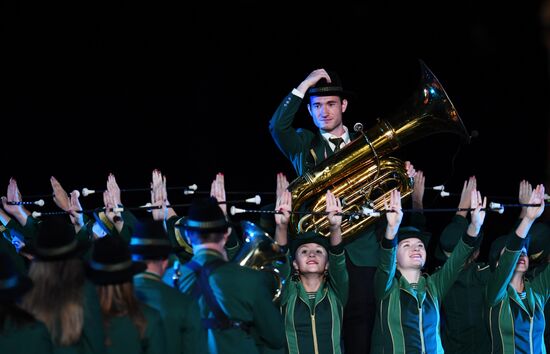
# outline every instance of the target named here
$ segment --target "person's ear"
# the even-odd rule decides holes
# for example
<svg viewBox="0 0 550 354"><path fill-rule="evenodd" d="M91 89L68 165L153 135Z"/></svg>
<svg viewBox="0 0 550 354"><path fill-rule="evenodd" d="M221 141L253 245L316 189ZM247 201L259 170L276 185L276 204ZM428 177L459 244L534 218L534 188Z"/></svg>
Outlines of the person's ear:
<svg viewBox="0 0 550 354"><path fill-rule="evenodd" d="M163 259L162 259L161 263L162 271L164 272L168 267L169 263L169 259L167 258Z"/></svg>
<svg viewBox="0 0 550 354"><path fill-rule="evenodd" d="M308 111L311 117L315 117L314 116L311 110L311 106L308 102L307 107Z"/></svg>
<svg viewBox="0 0 550 354"><path fill-rule="evenodd" d="M295 270L299 270L299 267L297 262L295 261L297 260L293 260L292 265L293 263L293 267Z"/></svg>
<svg viewBox="0 0 550 354"><path fill-rule="evenodd" d="M224 234L223 239L224 237L224 244L226 243L232 231L232 229L233 228L229 227L228 228Z"/></svg>
<svg viewBox="0 0 550 354"><path fill-rule="evenodd" d="M348 102L348 100L344 98L343 100L342 98L342 112L345 112L347 108Z"/></svg>

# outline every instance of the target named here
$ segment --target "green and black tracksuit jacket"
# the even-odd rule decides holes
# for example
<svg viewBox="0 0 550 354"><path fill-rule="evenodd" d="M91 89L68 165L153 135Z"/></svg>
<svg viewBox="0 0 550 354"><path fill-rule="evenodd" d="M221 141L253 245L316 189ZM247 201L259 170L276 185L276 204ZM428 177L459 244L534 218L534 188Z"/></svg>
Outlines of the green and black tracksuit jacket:
<svg viewBox="0 0 550 354"><path fill-rule="evenodd" d="M524 245L526 241L514 233L509 236L504 252L500 257L498 265L486 288L486 297L488 309L487 319L492 343L492 353L522 353L539 354L546 353L544 341L545 320L544 307L550 296L550 267L548 267L531 281L524 279L525 299L522 299L515 289L509 284Z"/></svg>
<svg viewBox="0 0 550 354"><path fill-rule="evenodd" d="M300 281L290 278L285 281L281 297L281 310L284 318L286 338L287 353L294 354L341 354L340 343L343 311L348 295L348 276L343 248L341 244L330 248L329 253L329 262L328 276L316 292L314 301L309 299L308 295ZM290 260L286 263L288 267L291 263Z"/></svg>
<svg viewBox="0 0 550 354"><path fill-rule="evenodd" d="M453 251L450 257L440 270L432 275L423 275L419 280L415 290L396 270L397 237L392 240L384 239L381 244L381 255L380 262L375 275L375 295L377 303L377 313L372 338L371 354L388 353L394 354L409 353L443 353L440 334L440 314L439 310L442 299L457 277L471 253L476 238L463 234L462 238Z"/></svg>

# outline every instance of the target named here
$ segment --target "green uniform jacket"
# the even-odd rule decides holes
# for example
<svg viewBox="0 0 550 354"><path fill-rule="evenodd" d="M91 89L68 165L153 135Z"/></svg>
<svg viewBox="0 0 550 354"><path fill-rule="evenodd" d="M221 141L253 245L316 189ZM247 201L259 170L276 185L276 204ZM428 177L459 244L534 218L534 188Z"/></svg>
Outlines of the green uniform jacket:
<svg viewBox="0 0 550 354"><path fill-rule="evenodd" d="M273 349L283 348L284 342L284 327L281 314L276 306L272 301L271 283L273 278L267 273L240 266L235 263L227 263L213 270L209 278L209 283L216 298L221 308L231 320L247 322L251 325L251 335L239 328L221 329L208 329L207 337L209 353L219 354L224 353L259 353L259 347L266 346ZM186 294L191 294L197 282L197 278L194 272L188 267L182 267L179 285L179 289ZM221 258L221 254L213 250L203 249L195 253L192 260L202 265ZM205 301L204 296L198 298L202 318L213 318L214 316Z"/></svg>
<svg viewBox="0 0 550 354"><path fill-rule="evenodd" d="M492 353L530 353L535 354L546 353L543 337L545 325L544 307L550 296L550 267L548 267L531 281L525 279L526 300L522 301L516 291L510 284L515 268L526 240L510 233L504 252L500 257L498 265L492 277L487 285L486 294L488 309L487 319L492 341Z"/></svg>
<svg viewBox="0 0 550 354"><path fill-rule="evenodd" d="M106 352L105 347L105 340L102 315L95 285L88 281L84 282L84 322L81 336L78 342L69 346L59 346L54 343L54 353L59 354L102 354Z"/></svg>
<svg viewBox="0 0 550 354"><path fill-rule="evenodd" d="M178 287L177 283L178 281L173 279L179 277L176 273L180 273L184 263L188 262L192 258L193 254L182 250L176 254L171 254L169 261L169 266L164 273L162 277L162 281L172 287ZM241 245L235 228L233 227L226 243L225 248L229 260L234 258L238 254ZM176 216L173 216L166 221L167 232L170 243L176 250L181 248L177 240L175 224L180 217ZM181 228L181 236L185 232Z"/></svg>
<svg viewBox="0 0 550 354"><path fill-rule="evenodd" d="M281 307L285 322L287 353L296 354L306 354L310 353L319 354L337 354L341 353L340 343L343 311L348 295L348 275L345 260L345 256L342 247L333 247L329 253L329 272L327 280L321 285L316 294L314 304L309 300L308 295L300 281L294 281L290 278L285 281L281 296ZM285 265L291 265L289 258Z"/></svg>
<svg viewBox="0 0 550 354"><path fill-rule="evenodd" d="M471 245L476 239L464 234L449 259L439 271L434 274L420 277L415 291L405 278L396 273L397 237L393 240L383 239L382 244L380 262L375 275L375 296L377 303L377 313L373 332L371 353L391 353L395 354L408 353L444 353L440 337L440 302L454 282L473 248Z"/></svg>
<svg viewBox="0 0 550 354"><path fill-rule="evenodd" d="M547 348L550 347L550 329L548 325L548 321L550 318L550 303L548 302L547 301L544 312L546 321L544 340L545 341L545 345ZM548 262L547 264L538 266L531 272L529 272L530 279L534 278L536 276L542 272L547 268L549 267L549 266ZM530 265L530 271L531 269L531 263Z"/></svg>
<svg viewBox="0 0 550 354"><path fill-rule="evenodd" d="M99 301L95 285L88 281L85 281L84 288L84 322L82 334L80 340L72 346L54 346L54 353L59 354L90 354L105 353L105 340L102 313L100 307Z"/></svg>
<svg viewBox="0 0 550 354"><path fill-rule="evenodd" d="M147 322L145 333L141 339L138 330L132 321L128 316L124 316L111 318L108 327L107 334L110 340L111 344L107 346L107 353L112 354L162 354L166 353L166 343L163 324L161 317L158 311L142 303L141 309Z"/></svg>
<svg viewBox="0 0 550 354"><path fill-rule="evenodd" d="M323 138L319 131L315 133L306 129L296 129L292 127L293 122L303 100L290 92L281 103L272 117L270 123L269 128L273 139L278 147L291 162L298 176L302 176L306 172L333 154L333 151ZM347 242L345 246L346 252L352 263L358 266L364 266L377 267L379 256L379 243L377 239L374 226L370 226L353 237L353 241ZM353 140L353 132L349 131L350 137Z"/></svg>
<svg viewBox="0 0 550 354"><path fill-rule="evenodd" d="M159 311L163 321L166 338L166 353L173 354L200 354L208 352L205 344L204 331L202 330L198 305L192 297L182 293L175 289L163 283L158 275L146 272L134 276L134 286L137 297L143 302L153 308Z"/></svg>
<svg viewBox="0 0 550 354"><path fill-rule="evenodd" d="M471 263L466 265L444 298L442 304L442 324L441 334L443 346L447 354L477 353L482 354L490 353L490 343L489 334L483 316L485 305L484 290L491 275L490 266L484 263ZM450 223L443 231L439 239L440 257L446 257L439 259L444 260L452 251L460 239L457 235L464 235L468 226L468 220L461 216L455 215Z"/></svg>
<svg viewBox="0 0 550 354"><path fill-rule="evenodd" d="M12 322L8 320L3 331L0 332L0 352L8 354L48 354L53 353L53 348L49 332L45 325L39 321L32 322L20 327L16 327Z"/></svg>

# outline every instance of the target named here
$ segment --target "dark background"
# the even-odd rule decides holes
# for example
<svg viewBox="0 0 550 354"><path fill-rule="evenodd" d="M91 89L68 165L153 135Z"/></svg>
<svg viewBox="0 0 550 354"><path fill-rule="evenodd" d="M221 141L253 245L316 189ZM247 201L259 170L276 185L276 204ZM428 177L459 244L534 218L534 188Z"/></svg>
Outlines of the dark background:
<svg viewBox="0 0 550 354"><path fill-rule="evenodd" d="M401 148L395 155L412 161L416 168L425 171L428 186L446 183L449 192L459 193L467 176L476 175L481 192L493 201L516 203L519 180L525 178L534 184L547 181L548 140L548 60L544 42L540 0L508 4L472 1L390 3L386 5L342 2L305 4L245 2L225 4L209 3L171 5L153 2L112 1L38 5L25 2L4 4L2 36L4 98L2 105L3 167L0 177L7 184L9 177L16 177L23 195L50 193L49 176L56 176L66 189L104 188L108 173L114 173L121 188L148 187L152 169L161 169L172 186L194 184L206 192L217 171L225 174L227 191L273 192L276 172L285 172L291 181L296 174L272 141L267 123L280 101L313 70L321 67L339 72L346 89L357 94L344 118L349 128L359 121L370 127L376 118L388 115L414 93L420 79L418 59L422 59L441 81L469 131L476 130L480 136L461 148L453 135L437 135ZM508 230L520 210L511 207L504 215L489 214L487 224L495 234ZM430 207L457 206L456 196L443 200L426 191L426 204ZM123 195L124 204L141 205L148 201L148 194L130 193ZM314 128L304 106L296 126ZM448 221L450 214L430 214L435 230L440 220ZM84 207L95 207L101 202L97 196L82 200ZM172 192L171 203L191 200ZM44 210L56 210L50 202ZM264 205L273 197L264 195Z"/></svg>

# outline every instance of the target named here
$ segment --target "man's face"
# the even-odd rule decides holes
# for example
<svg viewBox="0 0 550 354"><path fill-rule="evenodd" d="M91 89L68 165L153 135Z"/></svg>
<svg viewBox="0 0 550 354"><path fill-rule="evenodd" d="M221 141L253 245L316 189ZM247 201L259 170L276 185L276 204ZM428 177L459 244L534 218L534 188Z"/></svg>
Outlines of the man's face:
<svg viewBox="0 0 550 354"><path fill-rule="evenodd" d="M323 132L332 132L342 127L342 117L347 107L347 100L343 99L338 96L312 96L308 105L308 110L313 119L315 125Z"/></svg>

